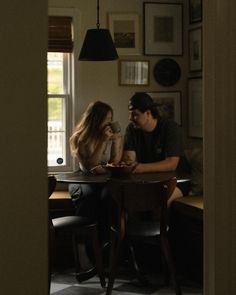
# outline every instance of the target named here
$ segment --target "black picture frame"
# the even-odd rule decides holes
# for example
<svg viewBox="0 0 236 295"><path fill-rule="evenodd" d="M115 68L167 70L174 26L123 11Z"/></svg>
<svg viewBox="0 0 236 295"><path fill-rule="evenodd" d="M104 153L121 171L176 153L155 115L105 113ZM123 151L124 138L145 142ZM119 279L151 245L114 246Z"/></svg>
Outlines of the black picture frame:
<svg viewBox="0 0 236 295"><path fill-rule="evenodd" d="M147 2L143 2L143 47L144 55L179 56L183 55L183 3L167 3Z"/></svg>
<svg viewBox="0 0 236 295"><path fill-rule="evenodd" d="M134 55L140 55L140 18L139 14L135 13L117 13L113 12L108 14L108 26L119 56Z"/></svg>
<svg viewBox="0 0 236 295"><path fill-rule="evenodd" d="M199 27L189 30L189 71L191 72L195 72L202 71L202 28L200 27Z"/></svg>
<svg viewBox="0 0 236 295"><path fill-rule="evenodd" d="M165 118L173 120L180 125L182 125L182 111L181 113L182 107L182 96L181 91L149 91L151 92L147 92L158 106L158 110L160 115Z"/></svg>
<svg viewBox="0 0 236 295"><path fill-rule="evenodd" d="M202 0L189 0L189 23L191 24L195 23L203 21L202 20Z"/></svg>

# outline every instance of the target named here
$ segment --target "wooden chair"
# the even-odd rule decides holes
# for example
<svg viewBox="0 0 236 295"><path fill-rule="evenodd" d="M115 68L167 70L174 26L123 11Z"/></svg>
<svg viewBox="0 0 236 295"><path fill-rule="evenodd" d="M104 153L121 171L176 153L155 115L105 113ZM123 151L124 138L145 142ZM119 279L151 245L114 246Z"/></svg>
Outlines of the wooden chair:
<svg viewBox="0 0 236 295"><path fill-rule="evenodd" d="M130 252L133 259L133 264L138 280L143 284L147 283L145 279L142 275L138 266L135 256L133 245L137 242L141 241L149 237L155 237L160 239L161 249L162 249L163 259L166 263L170 277L177 295L181 295L181 290L176 278L176 272L171 250L168 239L168 219L167 200L171 195L176 185L176 178L172 178L171 180L154 183L122 183L122 181L116 180L111 180L109 185L112 196L117 204L118 210L118 223L110 227L112 236L111 240L110 261L109 277L106 295L110 295L112 292L119 260L119 256L121 248L123 242L127 242L129 246ZM140 220L134 217L139 213L152 210L153 216L152 220L146 221Z"/></svg>
<svg viewBox="0 0 236 295"><path fill-rule="evenodd" d="M54 218L51 218L49 213L49 253L50 257L49 274L51 279L51 263L55 244L57 235L65 233L70 235L73 244L75 264L76 270L76 279L80 282L84 281L92 277L97 273L100 279L101 286L105 287L106 284L103 265L101 248L100 243L98 239L98 235L97 224L89 221L86 217L78 216L66 216ZM78 249L78 243L81 242L86 243L87 241L91 241L96 266L89 270L90 271L81 272ZM56 180L54 176L48 176L48 198L52 194L55 188L56 184ZM50 284L50 278L49 281Z"/></svg>

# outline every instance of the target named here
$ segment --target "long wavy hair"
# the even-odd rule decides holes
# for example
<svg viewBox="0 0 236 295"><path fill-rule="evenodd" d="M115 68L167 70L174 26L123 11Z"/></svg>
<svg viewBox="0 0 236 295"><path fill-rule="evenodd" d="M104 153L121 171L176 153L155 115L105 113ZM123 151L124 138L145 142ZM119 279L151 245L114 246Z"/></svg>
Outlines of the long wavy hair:
<svg viewBox="0 0 236 295"><path fill-rule="evenodd" d="M109 111L113 114L113 109L109 105L105 103L100 101L96 101L89 104L86 110L83 114L80 121L75 128L73 133L69 140L70 144L71 150L72 155L78 156L78 142L83 141L88 147L93 145L98 142L101 134L101 126L105 119Z"/></svg>

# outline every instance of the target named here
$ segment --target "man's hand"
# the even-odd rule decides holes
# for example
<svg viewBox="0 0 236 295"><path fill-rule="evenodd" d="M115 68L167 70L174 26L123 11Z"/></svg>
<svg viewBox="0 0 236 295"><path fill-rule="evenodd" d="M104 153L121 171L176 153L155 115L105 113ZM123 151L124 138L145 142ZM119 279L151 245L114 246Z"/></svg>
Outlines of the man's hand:
<svg viewBox="0 0 236 295"><path fill-rule="evenodd" d="M133 173L142 173L146 172L145 169L145 164L140 163L136 163L136 164L133 169L132 172Z"/></svg>

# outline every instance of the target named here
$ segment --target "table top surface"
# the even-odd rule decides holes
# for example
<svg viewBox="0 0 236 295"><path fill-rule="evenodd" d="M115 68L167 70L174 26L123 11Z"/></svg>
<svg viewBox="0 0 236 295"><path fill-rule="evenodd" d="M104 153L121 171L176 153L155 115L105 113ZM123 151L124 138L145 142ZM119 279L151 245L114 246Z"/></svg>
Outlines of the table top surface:
<svg viewBox="0 0 236 295"><path fill-rule="evenodd" d="M76 171L76 172L60 174L56 175L55 176L58 182L71 183L79 183L84 184L88 183L93 184L93 183L102 184L106 183L111 180L116 181L118 181L124 183L154 183L167 180L174 177L177 177L177 182L188 181L191 179L187 176L179 176L174 172L162 172L150 173L132 174L128 174L120 176L113 176L109 173L103 174L86 174L80 171Z"/></svg>

